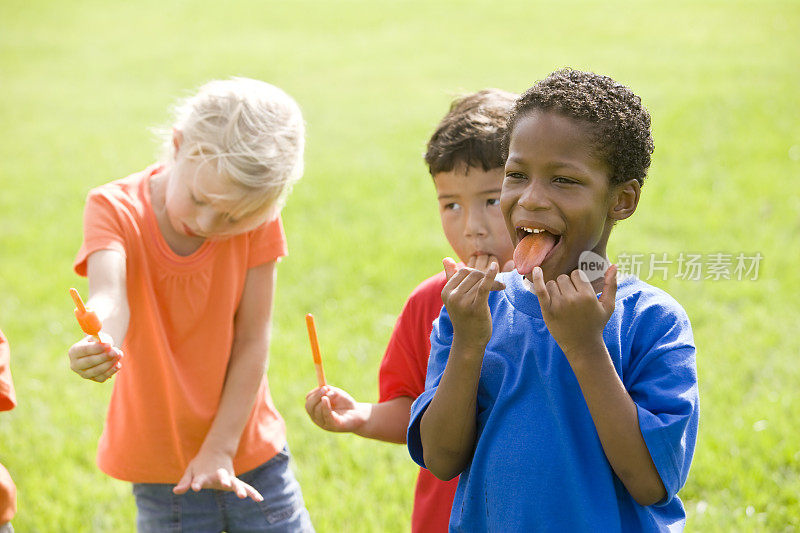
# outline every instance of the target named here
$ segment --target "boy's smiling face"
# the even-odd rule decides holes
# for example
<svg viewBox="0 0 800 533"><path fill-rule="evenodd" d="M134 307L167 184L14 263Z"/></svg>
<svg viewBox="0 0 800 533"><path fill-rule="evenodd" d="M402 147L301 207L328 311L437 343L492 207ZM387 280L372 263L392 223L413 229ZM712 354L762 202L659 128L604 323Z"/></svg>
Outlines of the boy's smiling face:
<svg viewBox="0 0 800 533"><path fill-rule="evenodd" d="M556 113L536 110L520 117L511 133L501 200L501 208L515 247L514 259L517 271L529 278L534 267L541 266L546 282L577 269L580 253L589 250L606 257L606 245L614 220L625 218L633 212L638 201L638 188L626 182L623 186L610 187L608 167L596 154L587 124ZM632 207L630 194L620 194L621 188L634 187L636 192Z"/></svg>
<svg viewBox="0 0 800 533"><path fill-rule="evenodd" d="M480 167L469 167L459 164L453 171L436 173L433 177L438 196L442 226L447 240L461 261L468 263L470 258L482 255L496 258L501 269L512 258L513 248L500 207L500 197L503 180L503 168L499 167L486 172Z"/></svg>

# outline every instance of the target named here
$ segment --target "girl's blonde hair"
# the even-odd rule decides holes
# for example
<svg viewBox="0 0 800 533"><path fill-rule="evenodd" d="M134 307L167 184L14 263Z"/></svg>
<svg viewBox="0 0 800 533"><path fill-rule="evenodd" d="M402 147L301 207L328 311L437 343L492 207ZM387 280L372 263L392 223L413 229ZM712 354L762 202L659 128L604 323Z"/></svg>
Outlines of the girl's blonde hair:
<svg viewBox="0 0 800 533"><path fill-rule="evenodd" d="M165 157L172 161L181 156L200 160L212 166L220 176L226 177L234 185L222 200L235 206L230 215L237 216L267 211L276 213L282 208L292 187L303 174L304 124L299 106L286 92L266 82L239 77L226 80L214 80L203 85L196 94L175 104L173 128L183 137L177 154L173 145L172 132L165 132Z"/></svg>

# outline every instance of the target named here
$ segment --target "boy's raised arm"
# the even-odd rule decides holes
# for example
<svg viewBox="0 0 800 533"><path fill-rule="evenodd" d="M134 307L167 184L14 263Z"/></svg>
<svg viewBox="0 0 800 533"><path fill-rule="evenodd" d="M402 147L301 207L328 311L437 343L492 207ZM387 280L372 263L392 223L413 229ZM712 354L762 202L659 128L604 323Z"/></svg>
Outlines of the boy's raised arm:
<svg viewBox="0 0 800 533"><path fill-rule="evenodd" d="M475 444L477 392L484 352L492 333L491 316L488 305L488 296L491 289L496 288L494 279L498 271L497 263L492 263L487 272L466 268L456 271L455 263L449 258L444 261L448 281L442 292L442 298L453 325L453 340L447 364L434 396L422 417L420 424L420 435L426 467L438 478L448 480L459 474L469 462Z"/></svg>
<svg viewBox="0 0 800 533"><path fill-rule="evenodd" d="M667 494L648 450L639 426L637 408L615 370L602 336L603 328L614 310L616 289L616 267L612 266L606 273L602 294L599 298L581 270L575 270L571 276L562 275L556 280L544 283L541 269L537 267L533 274L533 287L542 307L542 313L549 330L564 353L577 379L596 428L605 454L614 471L637 502L644 506L655 504Z"/></svg>

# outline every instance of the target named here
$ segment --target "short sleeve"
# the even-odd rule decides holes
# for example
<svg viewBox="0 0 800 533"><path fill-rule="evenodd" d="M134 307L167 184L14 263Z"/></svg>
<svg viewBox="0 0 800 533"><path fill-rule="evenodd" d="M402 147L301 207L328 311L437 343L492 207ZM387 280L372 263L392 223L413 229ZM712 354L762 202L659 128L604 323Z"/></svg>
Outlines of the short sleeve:
<svg viewBox="0 0 800 533"><path fill-rule="evenodd" d="M673 498L686 482L696 442L699 418L697 378L694 341L688 317L676 302L670 299L665 305L649 305L637 313L638 326L633 334L634 339L631 352L632 362L625 380L625 385L637 407L640 429L649 452L667 492L666 497L656 505L665 505Z"/></svg>
<svg viewBox="0 0 800 533"><path fill-rule="evenodd" d="M251 268L263 264L275 261L282 257L286 256L288 252L287 243L280 215L272 220L247 233L249 248L247 268Z"/></svg>
<svg viewBox="0 0 800 533"><path fill-rule="evenodd" d="M16 405L15 391L10 368L10 350L8 342L0 330L0 411L5 411L13 409Z"/></svg>
<svg viewBox="0 0 800 533"><path fill-rule="evenodd" d="M416 463L425 468L420 430L421 419L433 399L445 369L448 360L453 338L453 329L447 310L443 306L439 318L434 322L431 337L431 351L425 383L425 391L412 403L409 425L407 432L407 444L411 457Z"/></svg>
<svg viewBox="0 0 800 533"><path fill-rule="evenodd" d="M87 276L87 259L93 252L104 249L110 249L118 251L124 255L125 251L124 242L124 233L119 218L119 214L110 201L95 189L88 196L84 210L83 225L83 241L73 265L74 271L81 276Z"/></svg>
<svg viewBox="0 0 800 533"><path fill-rule="evenodd" d="M379 370L379 401L383 402L402 396L416 398L424 391L426 370L429 352L428 340L431 324L427 322L427 313L417 305L414 299L410 298L406 303L396 322Z"/></svg>

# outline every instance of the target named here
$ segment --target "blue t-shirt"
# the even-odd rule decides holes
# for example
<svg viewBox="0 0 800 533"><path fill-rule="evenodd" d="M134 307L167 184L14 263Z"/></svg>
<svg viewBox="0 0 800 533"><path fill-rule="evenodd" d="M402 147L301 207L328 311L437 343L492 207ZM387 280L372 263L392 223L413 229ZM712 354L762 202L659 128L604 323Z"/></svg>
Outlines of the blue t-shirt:
<svg viewBox="0 0 800 533"><path fill-rule="evenodd" d="M577 380L567 359L546 328L536 296L525 288L521 276L514 272L500 275L507 289L490 294L493 334L485 352L477 394L477 434L473 459L461 475L451 514L449 529L459 531L681 531L686 518L683 506L676 494L686 481L694 449L698 424L698 396L694 341L688 317L679 304L666 293L630 276L619 282L615 309L602 334L615 368L637 408L641 433L668 494L662 501L647 508L637 504L610 467ZM433 398L447 362L454 329L445 308L433 327L431 354L424 393L413 403L407 437L409 452L417 463L425 467L420 436L420 419Z"/></svg>

